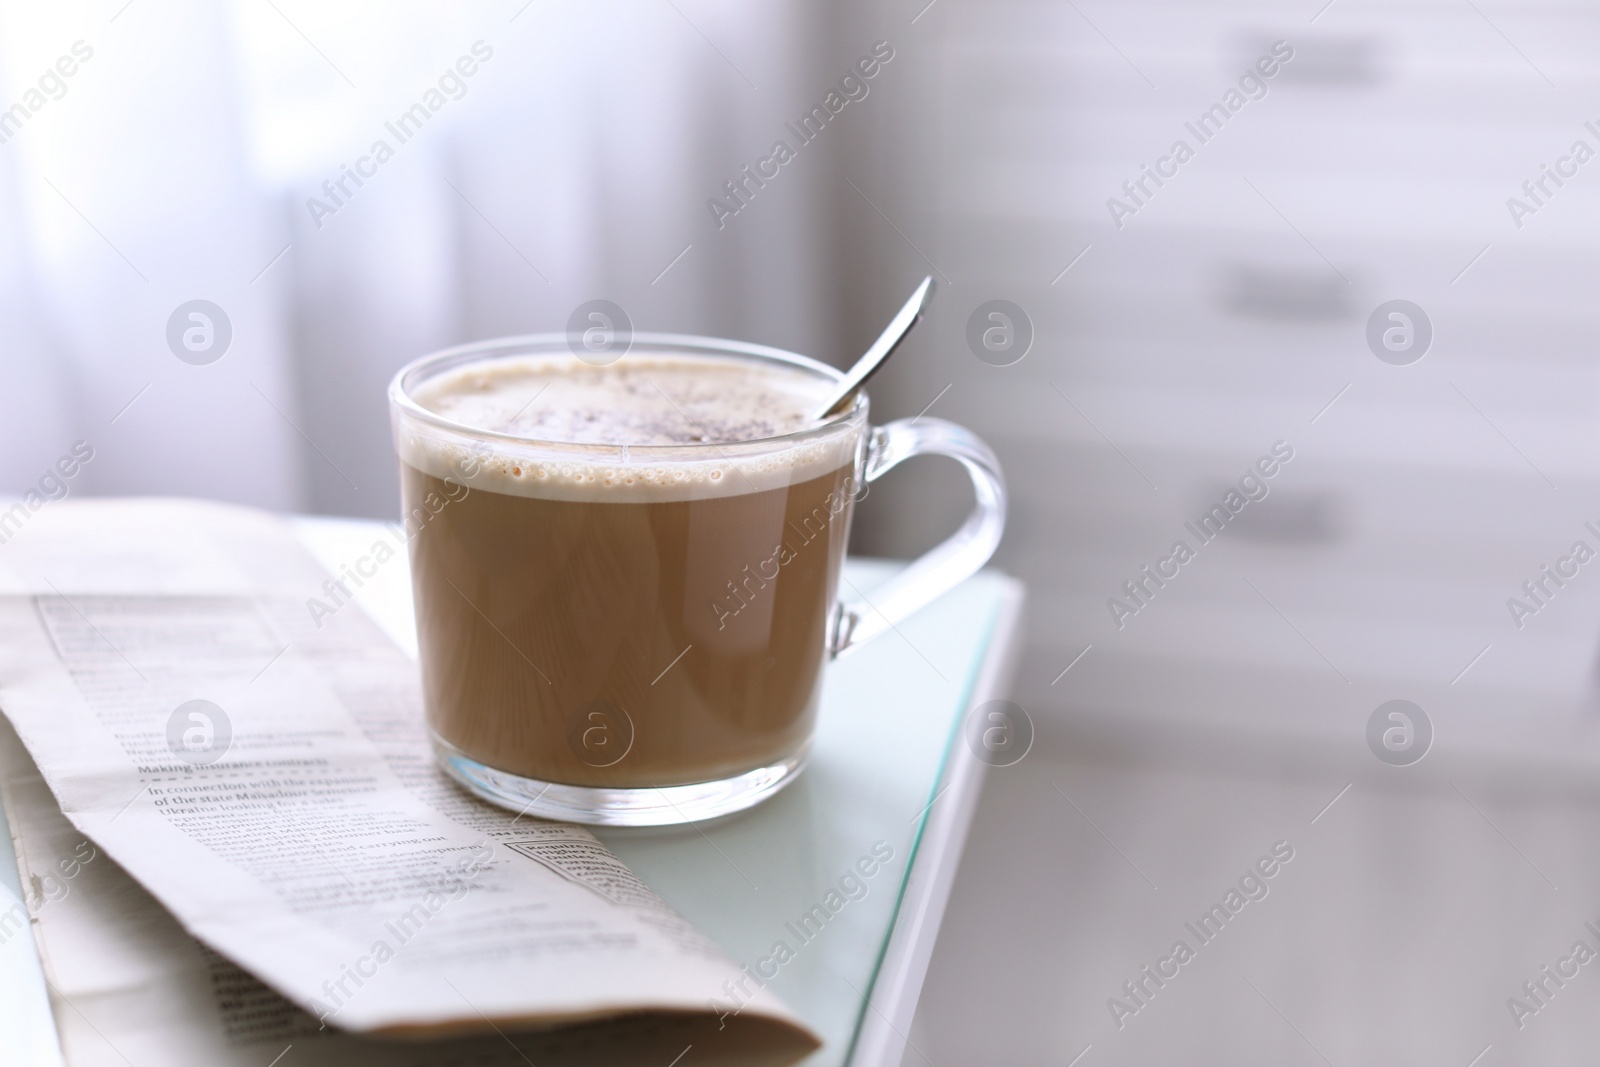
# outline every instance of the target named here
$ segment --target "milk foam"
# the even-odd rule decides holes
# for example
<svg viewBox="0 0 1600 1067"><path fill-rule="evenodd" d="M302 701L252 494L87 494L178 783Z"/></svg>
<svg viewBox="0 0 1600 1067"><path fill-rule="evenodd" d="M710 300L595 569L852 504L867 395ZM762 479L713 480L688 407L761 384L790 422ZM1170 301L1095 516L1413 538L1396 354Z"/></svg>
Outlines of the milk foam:
<svg viewBox="0 0 1600 1067"><path fill-rule="evenodd" d="M602 501L698 499L776 488L822 475L851 462L859 433L849 429L801 444L759 442L807 428L833 383L803 370L681 353L636 351L609 366L596 366L566 355L528 356L467 364L421 384L412 394L418 405L471 431L486 430L521 438L523 443L479 444L414 423L401 425L396 439L403 461L427 473L496 492L544 498ZM681 449L664 460L651 451L662 446Z"/></svg>

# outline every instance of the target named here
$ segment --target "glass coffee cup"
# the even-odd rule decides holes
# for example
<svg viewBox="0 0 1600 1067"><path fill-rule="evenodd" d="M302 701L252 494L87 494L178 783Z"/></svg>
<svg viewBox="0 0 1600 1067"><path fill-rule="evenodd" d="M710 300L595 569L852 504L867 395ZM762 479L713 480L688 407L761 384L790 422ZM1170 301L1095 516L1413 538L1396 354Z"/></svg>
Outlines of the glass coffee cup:
<svg viewBox="0 0 1600 1067"><path fill-rule="evenodd" d="M843 373L806 357L752 344L669 334L635 334L624 353L591 353L553 333L483 342L432 354L400 370L388 395L408 524L416 528L410 552L425 710L438 757L447 773L480 798L538 817L603 825L656 825L704 820L746 809L792 782L806 762L826 662L871 640L981 568L1000 540L1005 514L1005 486L993 452L968 430L926 417L870 427L865 393L845 412L818 421L807 417ZM959 531L859 602L838 596L854 502L874 479L918 453L950 456L964 464L976 492L976 506Z"/></svg>

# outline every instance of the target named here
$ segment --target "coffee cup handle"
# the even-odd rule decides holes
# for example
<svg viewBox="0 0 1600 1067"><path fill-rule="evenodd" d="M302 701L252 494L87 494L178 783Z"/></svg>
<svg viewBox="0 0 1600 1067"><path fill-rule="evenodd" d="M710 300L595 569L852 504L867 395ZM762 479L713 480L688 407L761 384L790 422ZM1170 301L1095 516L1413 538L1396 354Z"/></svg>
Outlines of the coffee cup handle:
<svg viewBox="0 0 1600 1067"><path fill-rule="evenodd" d="M879 636L975 573L989 560L1001 540L1006 517L1006 490L1002 470L992 450L979 437L962 427L940 419L920 418L896 421L871 431L864 463L864 479L871 483L905 460L918 455L940 455L958 460L966 469L975 488L975 506L961 527L950 537L865 596L856 591L858 599L839 601L829 650L834 658Z"/></svg>

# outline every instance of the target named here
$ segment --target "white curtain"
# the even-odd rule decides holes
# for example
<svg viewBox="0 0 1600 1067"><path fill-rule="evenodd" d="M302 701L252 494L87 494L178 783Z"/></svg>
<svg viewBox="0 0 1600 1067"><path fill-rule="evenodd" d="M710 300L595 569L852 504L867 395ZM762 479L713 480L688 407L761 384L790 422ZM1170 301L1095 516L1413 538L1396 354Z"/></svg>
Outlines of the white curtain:
<svg viewBox="0 0 1600 1067"><path fill-rule="evenodd" d="M297 0L243 0L230 4L116 0L87 9L0 2L0 110L0 217L0 493L22 493L80 439L95 456L71 482L71 492L199 495L278 508L385 516L396 507L383 387L399 365L434 348L492 335L562 329L573 307L596 296L620 302L638 328L725 334L831 356L835 343L824 280L823 153L794 167L720 231L705 203L738 168L766 153L789 114L820 90L821 14L793 0L756 6L725 2L554 4L318 4ZM198 366L175 355L166 336L173 312L197 299L220 307L233 336L222 358Z"/></svg>

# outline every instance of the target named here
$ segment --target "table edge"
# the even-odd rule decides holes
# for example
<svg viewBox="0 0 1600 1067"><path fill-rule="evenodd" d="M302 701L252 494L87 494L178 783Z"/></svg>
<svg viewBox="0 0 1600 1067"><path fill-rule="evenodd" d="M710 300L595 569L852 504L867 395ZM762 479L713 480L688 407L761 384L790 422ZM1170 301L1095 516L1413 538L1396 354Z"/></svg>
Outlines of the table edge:
<svg viewBox="0 0 1600 1067"><path fill-rule="evenodd" d="M866 1000L865 1011L846 1062L849 1067L898 1067L909 1043L909 1033L963 850L988 767L954 737L934 792L936 800L947 790L946 804L933 803L922 827L891 932ZM1022 650L1017 638L1025 596L1023 583L1012 577L995 575L1005 582L986 641L984 656L965 701L967 711L985 701L1004 697L1014 678Z"/></svg>

